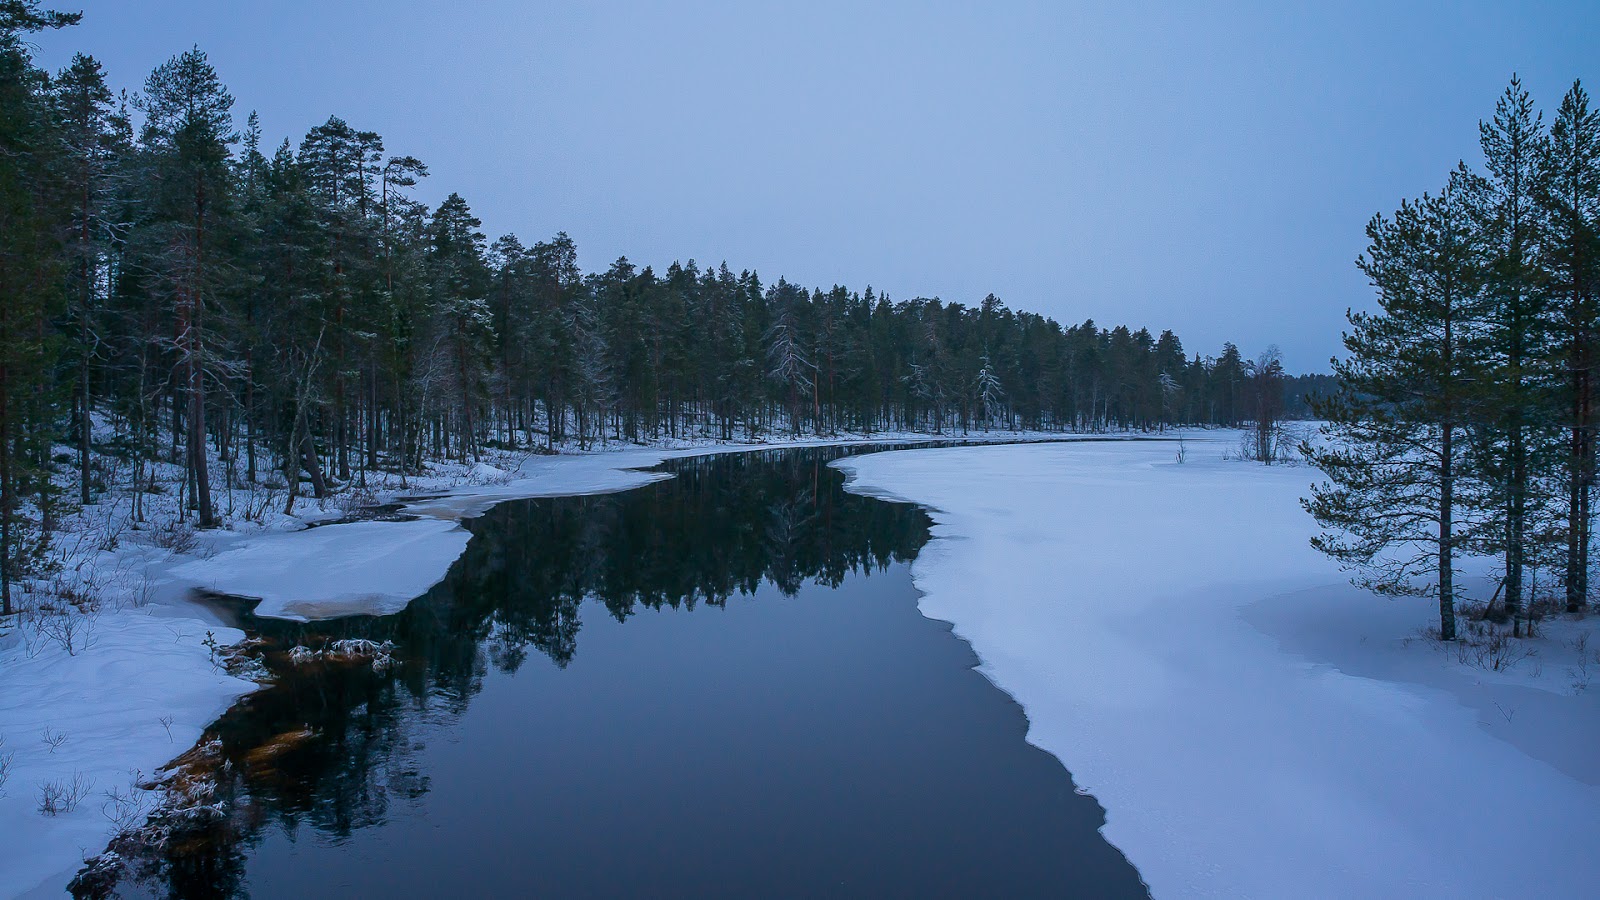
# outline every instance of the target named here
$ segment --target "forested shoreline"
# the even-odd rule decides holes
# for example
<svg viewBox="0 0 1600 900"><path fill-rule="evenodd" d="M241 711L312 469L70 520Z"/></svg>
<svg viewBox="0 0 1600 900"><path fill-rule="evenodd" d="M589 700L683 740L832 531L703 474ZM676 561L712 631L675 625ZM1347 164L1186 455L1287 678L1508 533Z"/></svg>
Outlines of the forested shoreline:
<svg viewBox="0 0 1600 900"><path fill-rule="evenodd" d="M153 70L138 93L114 93L99 62L82 53L54 75L33 64L27 34L76 24L78 15L43 11L34 0L0 2L0 522L5 591L37 561L61 507L91 505L108 486L92 467L96 452L128 460L135 528L160 463L182 467L179 510L203 528L217 524L216 486L282 480L289 511L301 493L324 497L339 483L365 484L369 471L414 472L428 459L474 460L486 448L545 450L604 441L910 431L1159 429L1176 423L1230 425L1283 410L1284 373L1273 352L1251 361L1229 343L1216 358L1189 355L1173 332L1058 322L1008 308L992 294L974 306L846 288L811 289L746 270L675 262L662 271L619 259L601 272L584 274L567 234L528 245L510 234L489 242L465 200L454 193L433 209L412 196L427 164L387 150L382 137L332 117L299 140L268 147L254 113L237 126L234 99L201 49L186 51Z"/></svg>
<svg viewBox="0 0 1600 900"><path fill-rule="evenodd" d="M1314 404L1329 441L1305 450L1329 478L1304 504L1326 530L1314 544L1357 573L1357 583L1384 593L1437 597L1441 639L1456 640L1461 560L1468 556L1498 558L1498 585L1487 601L1486 618L1511 624L1511 635L1530 634L1531 621L1554 609L1579 614L1589 607L1597 447L1596 365L1600 363L1600 119L1581 83L1575 81L1548 122L1514 76L1488 120L1480 122L1481 171L1460 163L1438 190L1373 219L1366 230L1371 243L1359 264L1378 293L1379 311L1350 314L1345 359L1334 362L1339 390Z"/></svg>

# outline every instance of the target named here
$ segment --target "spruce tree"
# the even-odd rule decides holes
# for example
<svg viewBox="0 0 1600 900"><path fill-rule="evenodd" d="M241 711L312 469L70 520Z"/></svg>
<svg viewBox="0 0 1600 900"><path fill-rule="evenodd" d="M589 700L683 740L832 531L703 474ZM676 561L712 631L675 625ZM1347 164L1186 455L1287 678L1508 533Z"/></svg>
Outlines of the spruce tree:
<svg viewBox="0 0 1600 900"><path fill-rule="evenodd" d="M768 293L773 310L773 323L766 336L768 368L767 374L784 399L792 432L796 437L801 433L802 421L801 400L814 395L816 366L808 357L796 310L804 301L805 293L781 278Z"/></svg>

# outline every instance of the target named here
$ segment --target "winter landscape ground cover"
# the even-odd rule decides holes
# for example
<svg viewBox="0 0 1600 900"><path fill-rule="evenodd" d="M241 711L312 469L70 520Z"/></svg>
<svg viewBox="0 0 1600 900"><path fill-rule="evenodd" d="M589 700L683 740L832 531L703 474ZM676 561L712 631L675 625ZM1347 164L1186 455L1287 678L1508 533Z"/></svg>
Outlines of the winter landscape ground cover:
<svg viewBox="0 0 1600 900"><path fill-rule="evenodd" d="M1154 896L1591 897L1600 867L1589 848L1600 813L1600 780L1586 754L1600 735L1600 701L1587 684L1596 664L1587 621L1548 620L1516 659L1497 658L1486 644L1445 647L1423 635L1434 614L1428 600L1385 600L1350 587L1335 566L1307 546L1314 526L1297 502L1317 473L1302 466L1265 467L1222 459L1219 444L1190 441L1187 462L1179 464L1169 442L911 451L841 459L854 491L924 503L935 519L934 538L913 565L924 614L951 622L982 658L982 672L1021 703L1030 721L1028 740L1056 755L1107 809L1106 835L1139 868Z"/></svg>

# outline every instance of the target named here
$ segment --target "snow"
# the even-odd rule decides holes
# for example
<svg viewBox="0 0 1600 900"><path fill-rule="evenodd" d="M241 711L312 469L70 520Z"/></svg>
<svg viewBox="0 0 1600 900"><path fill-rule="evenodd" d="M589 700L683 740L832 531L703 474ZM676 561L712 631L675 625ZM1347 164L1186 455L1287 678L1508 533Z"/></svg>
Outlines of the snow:
<svg viewBox="0 0 1600 900"><path fill-rule="evenodd" d="M471 536L458 524L505 500L617 492L671 477L666 473L641 471L674 457L841 443L931 440L927 435L843 439L807 439L743 445L686 444L677 446L633 447L577 454L533 455L506 463L507 469L480 462L440 495L428 497L429 481L412 479L411 492L425 495L406 500L404 513L421 517L415 521L330 524L294 532L279 531L253 535L240 546L175 568L172 576L192 587L263 600L254 610L257 615L304 621L359 614L391 615L441 581ZM1017 439L1016 434L996 433L989 437L973 435L975 441Z"/></svg>
<svg viewBox="0 0 1600 900"><path fill-rule="evenodd" d="M1600 814L1600 777L1591 760L1600 730L1600 699L1587 685L1579 650L1589 622L1555 621L1530 645L1538 654L1503 672L1489 671L1418 635L1432 619L1431 602L1384 600L1350 587L1336 567L1307 546L1315 525L1296 503L1317 474L1303 467L1267 467L1222 458L1229 441L1190 436L1188 462L1177 464L1172 443L1079 444L921 450L853 457L837 462L857 492L918 502L931 509L935 538L912 564L924 614L949 622L977 651L984 674L1023 705L1030 722L1028 740L1058 757L1108 811L1104 833L1139 869L1155 896L1337 897L1398 895L1423 897L1592 896L1600 865L1590 846Z"/></svg>
<svg viewBox="0 0 1600 900"><path fill-rule="evenodd" d="M86 857L103 851L112 826L104 811L107 791L129 792L135 769L145 778L196 743L204 728L256 684L225 674L212 664L207 631L222 645L243 640L243 633L182 616L161 616L154 607L105 612L92 620L89 646L69 654L59 642L37 642L28 647L16 631L0 642L0 731L0 763L12 753L9 776L0 791L0 896L9 897L37 889L58 895ZM69 784L81 776L87 792L75 810L48 817L39 812L42 783Z"/></svg>
<svg viewBox="0 0 1600 900"><path fill-rule="evenodd" d="M173 576L212 591L262 599L255 611L258 615L304 621L363 613L381 615L396 613L439 581L468 544L469 533L454 522L433 518L399 522L376 521L325 526L294 533L266 535L246 545L173 568Z"/></svg>

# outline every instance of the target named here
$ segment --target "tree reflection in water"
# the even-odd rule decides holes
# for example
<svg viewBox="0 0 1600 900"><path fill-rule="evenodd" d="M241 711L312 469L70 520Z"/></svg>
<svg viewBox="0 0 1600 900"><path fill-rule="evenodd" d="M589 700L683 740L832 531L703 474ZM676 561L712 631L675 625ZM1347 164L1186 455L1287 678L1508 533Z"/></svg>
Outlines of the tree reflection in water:
<svg viewBox="0 0 1600 900"><path fill-rule="evenodd" d="M246 616L244 627L268 641L263 657L277 680L231 709L200 742L210 753L192 753L198 778L214 777L220 817L195 820L155 846L120 844L121 860L76 884L78 896L135 895L190 897L243 897L247 852L271 826L293 836L305 828L335 841L387 820L392 804L416 801L429 791L429 779L417 762L418 730L461 717L491 669L514 674L535 653L564 668L577 653L581 604L596 599L620 622L640 609L718 607L754 593L766 581L792 597L808 582L837 588L850 573L870 573L915 556L930 534L928 517L915 507L847 494L828 462L861 449L825 448L693 457L667 463L676 478L618 494L505 502L466 524L474 536L443 582L398 614L301 625ZM366 661L292 664L286 651L295 646L321 647L344 637L394 643L394 665L377 670Z"/></svg>

